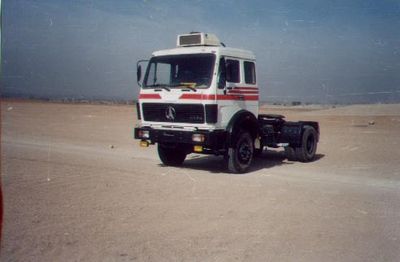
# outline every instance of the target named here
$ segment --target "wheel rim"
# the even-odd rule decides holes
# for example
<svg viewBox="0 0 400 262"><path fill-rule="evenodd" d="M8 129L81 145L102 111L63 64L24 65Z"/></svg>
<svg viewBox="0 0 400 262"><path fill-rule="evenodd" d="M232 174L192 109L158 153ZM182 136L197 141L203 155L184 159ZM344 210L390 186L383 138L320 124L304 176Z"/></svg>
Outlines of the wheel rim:
<svg viewBox="0 0 400 262"><path fill-rule="evenodd" d="M252 153L251 146L247 141L243 141L240 145L238 151L238 158L239 162L243 163L247 163L250 161Z"/></svg>

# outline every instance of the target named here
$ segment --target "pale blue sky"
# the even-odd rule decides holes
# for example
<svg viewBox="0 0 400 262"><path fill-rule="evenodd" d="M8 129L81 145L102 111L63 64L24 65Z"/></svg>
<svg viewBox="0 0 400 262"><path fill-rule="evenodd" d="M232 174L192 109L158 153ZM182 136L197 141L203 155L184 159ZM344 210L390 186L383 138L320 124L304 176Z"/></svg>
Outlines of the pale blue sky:
<svg viewBox="0 0 400 262"><path fill-rule="evenodd" d="M2 94L57 98L71 97L83 99L99 98L104 99L112 98L129 100L136 99L138 91L135 74L136 60L148 57L154 50L174 47L177 34L193 31L203 31L217 34L226 45L252 50L257 56L258 78L262 100L279 101L340 102L400 102L400 0L355 0L257 1L222 0L218 1L141 1L121 0L117 1L39 0L9 0L3 2L3 57Z"/></svg>

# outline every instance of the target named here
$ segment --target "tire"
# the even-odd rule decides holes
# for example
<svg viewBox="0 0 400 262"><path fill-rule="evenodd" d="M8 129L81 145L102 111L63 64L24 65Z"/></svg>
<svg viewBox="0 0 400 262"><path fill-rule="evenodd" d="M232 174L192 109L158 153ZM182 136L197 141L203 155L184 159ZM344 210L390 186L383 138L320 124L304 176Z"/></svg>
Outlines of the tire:
<svg viewBox="0 0 400 262"><path fill-rule="evenodd" d="M309 126L305 126L304 129L302 137L302 143L301 147L296 147L295 150L295 154L298 161L303 162L308 162L312 161L315 157L317 146L317 133L315 129L313 127Z"/></svg>
<svg viewBox="0 0 400 262"><path fill-rule="evenodd" d="M254 152L254 144L253 139L249 132L242 131L239 134L233 147L229 148L227 158L228 170L232 173L245 173L249 168L251 164L253 158Z"/></svg>
<svg viewBox="0 0 400 262"><path fill-rule="evenodd" d="M285 154L286 158L290 161L295 161L297 160L295 150L293 147L288 146L284 148L285 152Z"/></svg>
<svg viewBox="0 0 400 262"><path fill-rule="evenodd" d="M171 166L181 166L184 161L187 155L184 150L180 149L176 146L170 146L158 143L158 154L160 159L164 165Z"/></svg>

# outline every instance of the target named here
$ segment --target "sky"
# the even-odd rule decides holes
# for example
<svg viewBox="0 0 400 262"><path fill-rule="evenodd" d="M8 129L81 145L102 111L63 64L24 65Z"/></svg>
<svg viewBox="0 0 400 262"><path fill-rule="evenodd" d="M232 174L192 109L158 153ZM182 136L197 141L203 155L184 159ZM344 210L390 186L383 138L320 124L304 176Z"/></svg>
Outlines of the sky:
<svg viewBox="0 0 400 262"><path fill-rule="evenodd" d="M209 1L195 0L191 1L133 0L4 0L3 4L2 59L1 95L44 98L107 99L130 100L137 99L139 88L136 81L136 60L149 58L153 51L175 47L177 34L195 31L214 33L228 46L252 50L257 58L257 78L262 101L287 102L295 101L319 103L387 103L400 102L400 0L261 0L249 1L229 0Z"/></svg>

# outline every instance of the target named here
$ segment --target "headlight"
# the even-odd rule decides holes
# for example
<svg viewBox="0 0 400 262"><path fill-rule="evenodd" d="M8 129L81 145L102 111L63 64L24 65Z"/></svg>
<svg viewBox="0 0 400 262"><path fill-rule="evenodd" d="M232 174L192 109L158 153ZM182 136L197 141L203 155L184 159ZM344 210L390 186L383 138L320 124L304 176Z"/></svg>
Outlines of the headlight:
<svg viewBox="0 0 400 262"><path fill-rule="evenodd" d="M195 142L204 142L205 140L205 135L203 134L193 134L192 137L192 141Z"/></svg>
<svg viewBox="0 0 400 262"><path fill-rule="evenodd" d="M150 138L150 135L148 130L141 130L138 132L138 136L143 139L147 139Z"/></svg>

